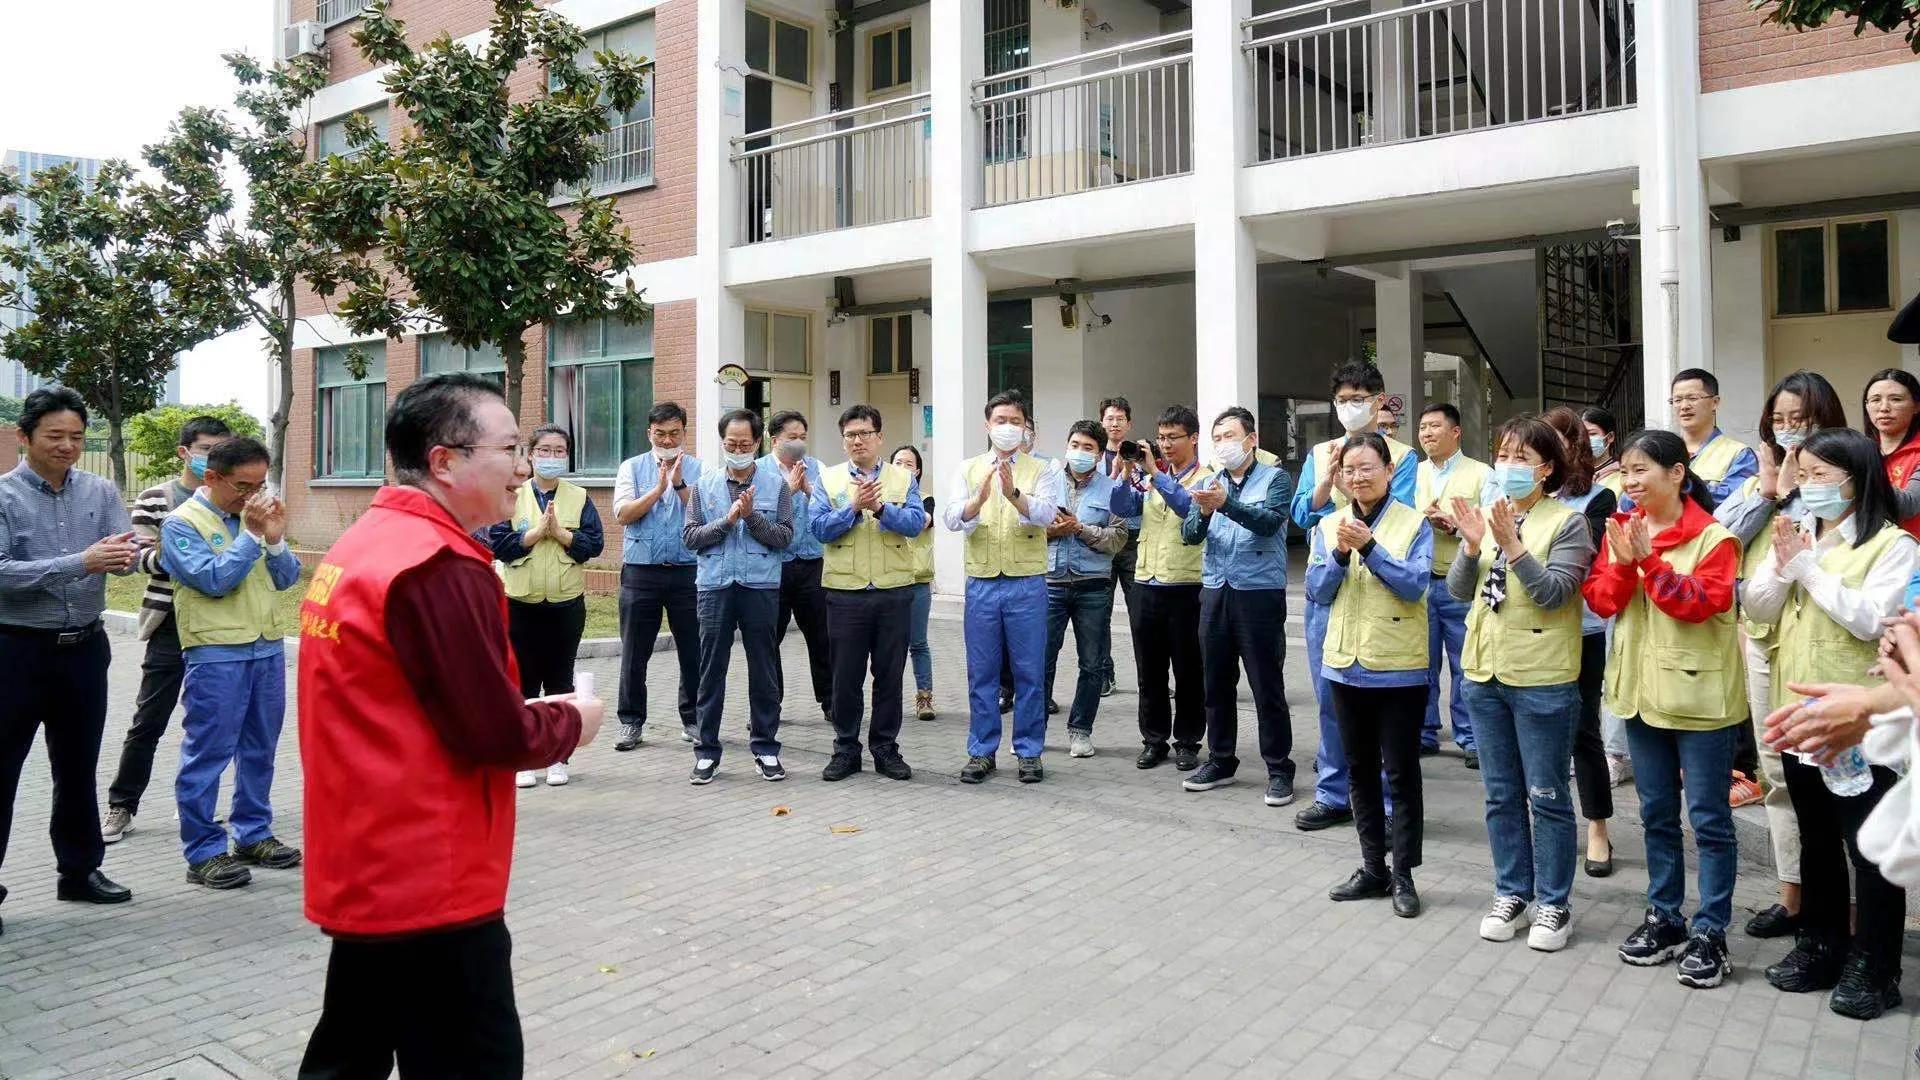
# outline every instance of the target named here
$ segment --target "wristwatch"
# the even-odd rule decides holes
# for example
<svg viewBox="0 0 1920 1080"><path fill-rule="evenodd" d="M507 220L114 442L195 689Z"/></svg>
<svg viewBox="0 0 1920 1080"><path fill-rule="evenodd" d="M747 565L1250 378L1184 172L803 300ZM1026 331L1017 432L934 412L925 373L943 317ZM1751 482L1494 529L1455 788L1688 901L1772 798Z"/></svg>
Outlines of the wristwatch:
<svg viewBox="0 0 1920 1080"><path fill-rule="evenodd" d="M1011 500L1018 500L1021 496L1021 492L1019 488L1016 487L1009 493L1008 498Z"/></svg>
<svg viewBox="0 0 1920 1080"><path fill-rule="evenodd" d="M676 481L673 486L673 490L677 492L686 490L687 484L683 481Z"/></svg>

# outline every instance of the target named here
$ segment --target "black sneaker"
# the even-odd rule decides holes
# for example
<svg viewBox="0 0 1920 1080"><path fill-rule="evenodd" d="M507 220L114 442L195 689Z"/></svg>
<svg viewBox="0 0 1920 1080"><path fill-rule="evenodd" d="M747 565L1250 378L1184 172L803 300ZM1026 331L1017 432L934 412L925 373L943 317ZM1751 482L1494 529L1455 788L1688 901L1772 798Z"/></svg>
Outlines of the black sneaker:
<svg viewBox="0 0 1920 1080"><path fill-rule="evenodd" d="M1191 775L1182 781L1183 789L1190 792L1203 792L1230 785L1236 780L1233 773L1216 762L1209 760L1197 768Z"/></svg>
<svg viewBox="0 0 1920 1080"><path fill-rule="evenodd" d="M1424 757L1429 757L1436 756L1440 753L1440 749L1438 745L1427 745L1423 743L1420 747L1419 756Z"/></svg>
<svg viewBox="0 0 1920 1080"><path fill-rule="evenodd" d="M1046 776L1039 756L1017 758L1018 764L1017 778L1020 783L1028 784L1042 782Z"/></svg>
<svg viewBox="0 0 1920 1080"><path fill-rule="evenodd" d="M285 844L270 836L252 844L237 847L234 852L235 857L241 862L270 869L286 869L299 865L304 857L300 850Z"/></svg>
<svg viewBox="0 0 1920 1080"><path fill-rule="evenodd" d="M890 752L875 752L874 757L875 771L884 777L898 781L905 781L912 777L912 770L897 750Z"/></svg>
<svg viewBox="0 0 1920 1080"><path fill-rule="evenodd" d="M1003 715L1011 712L1014 706L1014 696L1002 694L998 700L998 711Z"/></svg>
<svg viewBox="0 0 1920 1080"><path fill-rule="evenodd" d="M1145 745L1135 761L1135 768L1140 769L1150 769L1156 767L1167 759L1169 752L1168 746L1164 744Z"/></svg>
<svg viewBox="0 0 1920 1080"><path fill-rule="evenodd" d="M621 752L631 751L642 744L642 724L637 723L621 722L621 733L614 745L615 750Z"/></svg>
<svg viewBox="0 0 1920 1080"><path fill-rule="evenodd" d="M1394 874L1391 880L1391 895L1393 912L1396 916L1404 918L1413 918L1418 916L1421 910L1421 903L1410 875Z"/></svg>
<svg viewBox="0 0 1920 1080"><path fill-rule="evenodd" d="M1299 812L1295 817L1296 828L1302 831L1316 831L1343 824L1351 824L1352 814L1349 808L1335 807L1316 800L1313 804Z"/></svg>
<svg viewBox="0 0 1920 1080"><path fill-rule="evenodd" d="M1765 979L1776 989L1789 993L1802 993L1832 989L1838 984L1846 958L1829 943L1801 934L1791 950L1780 960L1765 969Z"/></svg>
<svg viewBox="0 0 1920 1080"><path fill-rule="evenodd" d="M1195 770L1200 765L1198 747L1183 747L1175 746L1173 753L1173 761L1176 769L1183 772Z"/></svg>
<svg viewBox="0 0 1920 1080"><path fill-rule="evenodd" d="M1655 912L1649 909L1641 926L1634 931L1618 949L1620 957L1626 963L1637 966L1655 966L1663 964L1677 956L1687 947L1688 935L1684 925L1666 922L1660 919Z"/></svg>
<svg viewBox="0 0 1920 1080"><path fill-rule="evenodd" d="M1114 674L1109 673L1104 676L1100 692L1100 696L1104 698L1112 696L1117 691L1117 682Z"/></svg>
<svg viewBox="0 0 1920 1080"><path fill-rule="evenodd" d="M823 781L834 782L839 781L861 771L863 766L859 754L850 752L836 752L823 770L821 776Z"/></svg>
<svg viewBox="0 0 1920 1080"><path fill-rule="evenodd" d="M1272 807L1281 807L1289 804L1295 800L1294 786L1290 778L1283 776L1274 776L1270 778L1264 798L1265 805Z"/></svg>
<svg viewBox="0 0 1920 1080"><path fill-rule="evenodd" d="M689 784L696 786L705 785L712 782L717 771L718 759L703 759L698 759L689 777Z"/></svg>
<svg viewBox="0 0 1920 1080"><path fill-rule="evenodd" d="M231 855L223 853L189 866L186 875L186 882L217 890L223 890L241 887L250 884L251 872L246 866L242 865Z"/></svg>
<svg viewBox="0 0 1920 1080"><path fill-rule="evenodd" d="M1732 968L1723 934L1715 931L1696 931L1689 938L1677 966L1676 976L1681 985L1693 988L1711 988L1720 985L1731 972Z"/></svg>
<svg viewBox="0 0 1920 1080"><path fill-rule="evenodd" d="M1776 903L1759 911L1745 924L1744 931L1747 936L1758 938L1776 938L1797 934L1799 929L1799 919L1797 915L1788 912L1783 905Z"/></svg>
<svg viewBox="0 0 1920 1080"><path fill-rule="evenodd" d="M787 773L778 757L773 755L762 755L755 758L756 771L765 781L776 782L786 779Z"/></svg>
<svg viewBox="0 0 1920 1080"><path fill-rule="evenodd" d="M1057 715L1059 711L1059 707L1056 701L1049 697L1046 704L1046 715Z"/></svg>
<svg viewBox="0 0 1920 1080"><path fill-rule="evenodd" d="M1897 972L1885 973L1878 971L1865 954L1856 950L1849 954L1829 1002L1830 1010L1839 1015L1861 1020L1874 1020L1903 1002L1898 988L1899 976Z"/></svg>
<svg viewBox="0 0 1920 1080"><path fill-rule="evenodd" d="M994 756L971 756L961 771L959 778L963 783L976 784L984 782L997 768Z"/></svg>
<svg viewBox="0 0 1920 1080"><path fill-rule="evenodd" d="M1463 752L1463 764L1468 769L1476 771L1480 769L1480 762L1477 750L1467 750Z"/></svg>
<svg viewBox="0 0 1920 1080"><path fill-rule="evenodd" d="M1329 899L1336 901L1348 901L1388 897L1392 891L1392 883L1388 875L1372 873L1363 868L1355 871L1347 881L1329 890Z"/></svg>

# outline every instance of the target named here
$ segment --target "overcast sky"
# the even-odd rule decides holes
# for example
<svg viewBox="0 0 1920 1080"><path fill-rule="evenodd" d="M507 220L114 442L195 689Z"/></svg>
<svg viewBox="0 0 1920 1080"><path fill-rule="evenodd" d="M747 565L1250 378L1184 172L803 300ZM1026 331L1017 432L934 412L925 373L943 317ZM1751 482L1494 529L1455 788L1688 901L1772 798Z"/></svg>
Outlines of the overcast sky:
<svg viewBox="0 0 1920 1080"><path fill-rule="evenodd" d="M234 86L220 58L225 51L247 51L264 62L270 57L274 3L269 0L191 0L159 6L140 0L0 0L0 148L138 161L141 147L162 137L170 120L186 105L231 107ZM182 370L182 396L190 404L235 400L264 418L267 402L267 375L258 335L250 329L202 346L189 356Z"/></svg>

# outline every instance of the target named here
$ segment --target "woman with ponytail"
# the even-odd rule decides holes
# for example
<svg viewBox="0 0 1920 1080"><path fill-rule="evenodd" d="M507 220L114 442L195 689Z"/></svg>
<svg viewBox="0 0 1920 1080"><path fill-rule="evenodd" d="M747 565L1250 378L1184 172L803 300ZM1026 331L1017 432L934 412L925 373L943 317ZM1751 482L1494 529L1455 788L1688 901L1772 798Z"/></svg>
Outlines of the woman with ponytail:
<svg viewBox="0 0 1920 1080"><path fill-rule="evenodd" d="M1626 722L1639 796L1650 880L1645 921L1619 948L1623 962L1648 967L1679 957L1678 982L1693 988L1717 987L1732 969L1725 942L1736 870L1736 847L1728 789L1737 726L1746 718L1743 668L1733 609L1741 548L1732 534L1712 519L1712 492L1691 469L1686 444L1674 433L1649 429L1632 435L1619 449L1623 489L1635 508L1611 519L1582 593L1596 615L1616 619L1605 684L1606 705ZM1683 918L1686 866L1680 817L1683 773L1706 781L1685 784L1684 793L1699 855L1699 906L1690 925Z"/></svg>

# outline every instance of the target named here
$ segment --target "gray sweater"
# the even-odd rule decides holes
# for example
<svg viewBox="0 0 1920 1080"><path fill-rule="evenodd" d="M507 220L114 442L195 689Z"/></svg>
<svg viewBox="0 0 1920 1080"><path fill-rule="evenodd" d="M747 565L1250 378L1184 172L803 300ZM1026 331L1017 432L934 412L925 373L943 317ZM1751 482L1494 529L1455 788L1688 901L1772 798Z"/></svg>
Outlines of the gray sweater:
<svg viewBox="0 0 1920 1080"><path fill-rule="evenodd" d="M1581 587L1596 552L1584 517L1576 513L1568 517L1556 534L1543 562L1538 553L1531 551L1510 566L1509 582L1516 581L1536 606L1548 610L1556 609L1570 601L1579 602ZM1475 600L1481 560L1491 551L1497 563L1502 557L1490 533L1484 540L1482 556L1470 557L1463 546L1447 574L1447 590L1457 600L1470 603Z"/></svg>

